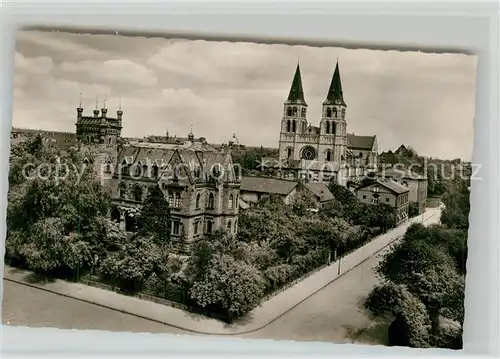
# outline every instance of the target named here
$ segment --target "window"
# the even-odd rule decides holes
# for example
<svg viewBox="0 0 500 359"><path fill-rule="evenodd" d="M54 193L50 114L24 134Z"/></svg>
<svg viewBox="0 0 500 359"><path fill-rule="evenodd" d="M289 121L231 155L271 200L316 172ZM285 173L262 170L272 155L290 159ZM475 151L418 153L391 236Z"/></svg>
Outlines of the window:
<svg viewBox="0 0 500 359"><path fill-rule="evenodd" d="M302 159L307 160L312 160L316 158L316 153L315 149L311 146L306 146L302 151Z"/></svg>
<svg viewBox="0 0 500 359"><path fill-rule="evenodd" d="M366 195L363 195L362 198L365 199L366 199Z"/></svg>
<svg viewBox="0 0 500 359"><path fill-rule="evenodd" d="M174 207L174 196L171 192L168 197L169 206L172 207Z"/></svg>
<svg viewBox="0 0 500 359"><path fill-rule="evenodd" d="M326 123L326 134L329 134L330 132L330 123L328 120Z"/></svg>
<svg viewBox="0 0 500 359"><path fill-rule="evenodd" d="M333 108L333 117L336 118L337 118L337 109L335 108Z"/></svg>
<svg viewBox="0 0 500 359"><path fill-rule="evenodd" d="M195 221L197 222L194 222L194 235L197 235L199 230L199 221Z"/></svg>
<svg viewBox="0 0 500 359"><path fill-rule="evenodd" d="M231 229L232 225L231 221L228 221L227 226L227 231L230 232L231 232Z"/></svg>
<svg viewBox="0 0 500 359"><path fill-rule="evenodd" d="M142 172L143 170L142 175L145 177L149 176L148 175L148 167L147 165L143 165L142 168Z"/></svg>
<svg viewBox="0 0 500 359"><path fill-rule="evenodd" d="M291 117L292 115L292 109L291 108L287 108L287 116Z"/></svg>
<svg viewBox="0 0 500 359"><path fill-rule="evenodd" d="M142 188L138 185L137 184L134 188L134 199L137 201L142 201Z"/></svg>
<svg viewBox="0 0 500 359"><path fill-rule="evenodd" d="M293 110L293 116L296 117L297 115L297 107L294 107Z"/></svg>
<svg viewBox="0 0 500 359"><path fill-rule="evenodd" d="M291 148L287 148L287 157L289 160L292 156L292 150Z"/></svg>
<svg viewBox="0 0 500 359"><path fill-rule="evenodd" d="M201 195L198 193L196 197L196 209L200 209L200 205Z"/></svg>
<svg viewBox="0 0 500 359"><path fill-rule="evenodd" d="M156 178L158 176L159 170L158 166L156 164L152 166L152 174L153 178Z"/></svg>
<svg viewBox="0 0 500 359"><path fill-rule="evenodd" d="M326 159L327 161L331 161L331 151L329 150L327 150L326 155Z"/></svg>
<svg viewBox="0 0 500 359"><path fill-rule="evenodd" d="M135 172L134 170L135 176L139 177L140 175L141 177L141 167L139 163L135 165Z"/></svg>
<svg viewBox="0 0 500 359"><path fill-rule="evenodd" d="M301 117L304 118L306 117L306 108L302 108L301 113Z"/></svg>
<svg viewBox="0 0 500 359"><path fill-rule="evenodd" d="M337 124L333 123L331 125L331 134L335 135L336 133L336 125Z"/></svg>
<svg viewBox="0 0 500 359"><path fill-rule="evenodd" d="M239 221L235 220L234 225L234 231L236 234L237 230L237 222Z"/></svg>
<svg viewBox="0 0 500 359"><path fill-rule="evenodd" d="M287 132L290 132L291 130L291 120L287 120Z"/></svg>
<svg viewBox="0 0 500 359"><path fill-rule="evenodd" d="M210 233L208 234L212 233L212 230L213 224L212 220L208 220L207 223L207 233Z"/></svg>
<svg viewBox="0 0 500 359"><path fill-rule="evenodd" d="M230 194L228 202L228 209L233 209L233 203L234 199L232 194Z"/></svg>
<svg viewBox="0 0 500 359"><path fill-rule="evenodd" d="M210 193L208 197L208 204L207 208L212 209L214 208L214 194L212 193Z"/></svg>
<svg viewBox="0 0 500 359"><path fill-rule="evenodd" d="M180 206L180 193L175 193L174 197L175 197L174 207L179 208Z"/></svg>
<svg viewBox="0 0 500 359"><path fill-rule="evenodd" d="M122 162L121 169L121 173L124 174L129 174L129 167L126 161L125 160Z"/></svg>
<svg viewBox="0 0 500 359"><path fill-rule="evenodd" d="M120 198L126 198L126 185L124 183L120 183L118 191L119 192L118 194Z"/></svg>
<svg viewBox="0 0 500 359"><path fill-rule="evenodd" d="M388 202L389 202L390 199L389 198L385 198L385 201Z"/></svg>
<svg viewBox="0 0 500 359"><path fill-rule="evenodd" d="M296 133L294 132L296 132L296 122L297 121L293 120L292 125L292 132Z"/></svg>
<svg viewBox="0 0 500 359"><path fill-rule="evenodd" d="M327 108L326 115L327 118L331 118L332 114L332 112L330 108Z"/></svg>
<svg viewBox="0 0 500 359"><path fill-rule="evenodd" d="M179 235L180 231L180 222L178 221L173 221L172 224L172 234L177 235Z"/></svg>
<svg viewBox="0 0 500 359"><path fill-rule="evenodd" d="M109 162L106 163L106 167L105 169L106 173L111 173L111 163Z"/></svg>

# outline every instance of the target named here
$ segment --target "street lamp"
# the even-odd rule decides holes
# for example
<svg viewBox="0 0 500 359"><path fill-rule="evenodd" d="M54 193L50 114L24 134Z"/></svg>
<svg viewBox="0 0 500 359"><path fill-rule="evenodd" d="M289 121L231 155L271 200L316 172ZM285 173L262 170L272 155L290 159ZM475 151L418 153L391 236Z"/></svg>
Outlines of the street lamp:
<svg viewBox="0 0 500 359"><path fill-rule="evenodd" d="M340 275L341 269L340 265L341 263L341 258L340 256L338 263L338 275Z"/></svg>

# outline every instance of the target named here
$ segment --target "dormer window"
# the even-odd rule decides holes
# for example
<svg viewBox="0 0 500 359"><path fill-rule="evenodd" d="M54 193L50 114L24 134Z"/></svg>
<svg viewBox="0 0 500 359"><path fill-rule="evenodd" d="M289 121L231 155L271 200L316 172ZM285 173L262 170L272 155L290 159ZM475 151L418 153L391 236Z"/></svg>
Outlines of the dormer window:
<svg viewBox="0 0 500 359"><path fill-rule="evenodd" d="M107 173L111 173L111 163L109 162L106 163L105 172Z"/></svg>

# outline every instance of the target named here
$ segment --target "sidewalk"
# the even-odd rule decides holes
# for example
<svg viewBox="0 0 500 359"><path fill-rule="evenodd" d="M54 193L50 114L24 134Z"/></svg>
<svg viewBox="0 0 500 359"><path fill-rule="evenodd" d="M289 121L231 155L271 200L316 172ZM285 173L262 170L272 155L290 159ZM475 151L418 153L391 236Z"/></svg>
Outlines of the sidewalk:
<svg viewBox="0 0 500 359"><path fill-rule="evenodd" d="M339 262L334 262L329 266L315 273L288 289L271 298L231 325L220 321L167 306L78 283L67 282L60 280L43 284L31 284L25 279L30 272L6 266L4 270L4 280L15 282L104 307L153 321L192 333L212 335L234 335L247 333L259 330L275 321L337 279L373 256L385 249L399 237L404 234L410 223L421 222L428 224L439 222L440 209L428 209L424 214L414 218L387 233L376 238L359 249L340 259L340 275L338 274Z"/></svg>

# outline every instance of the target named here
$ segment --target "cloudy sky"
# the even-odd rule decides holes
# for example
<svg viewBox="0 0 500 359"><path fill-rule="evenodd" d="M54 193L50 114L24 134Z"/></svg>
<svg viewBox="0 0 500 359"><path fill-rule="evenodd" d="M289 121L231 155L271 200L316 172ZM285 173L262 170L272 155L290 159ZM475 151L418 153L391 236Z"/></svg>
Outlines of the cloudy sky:
<svg viewBox="0 0 500 359"><path fill-rule="evenodd" d="M115 113L121 96L124 111L122 136L139 137L167 132L186 137L192 124L194 135L206 137L209 142L226 142L235 132L241 144L277 147L284 100L287 96L298 60L300 61L305 96L309 106L308 121L314 125L319 125L321 104L325 98L338 56L347 111L348 132L360 135L377 135L380 150L395 149L402 143L412 145L420 154L437 157L470 159L473 145L473 127L476 65L477 57L452 54L431 54L389 51L355 50L247 43L214 42L171 39L22 31L18 33L15 57L13 126L18 127L65 131L74 131L79 97L82 92L84 113L91 115L98 95L100 108L107 93L108 114Z"/></svg>

